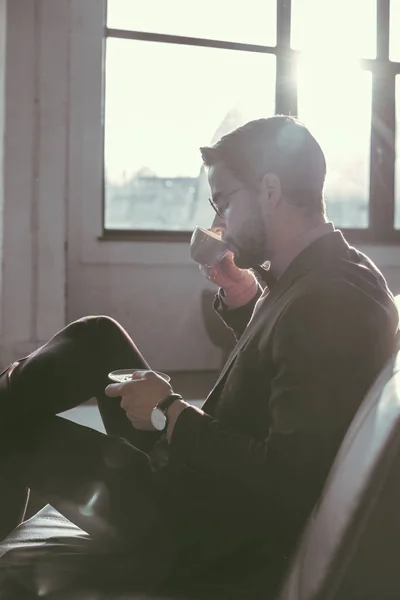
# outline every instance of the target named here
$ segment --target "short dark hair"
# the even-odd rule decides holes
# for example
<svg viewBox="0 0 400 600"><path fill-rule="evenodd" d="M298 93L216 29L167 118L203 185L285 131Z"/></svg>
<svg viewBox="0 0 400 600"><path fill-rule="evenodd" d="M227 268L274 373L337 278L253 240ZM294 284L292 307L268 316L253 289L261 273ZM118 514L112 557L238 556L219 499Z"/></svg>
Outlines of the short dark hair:
<svg viewBox="0 0 400 600"><path fill-rule="evenodd" d="M224 136L213 147L202 147L200 150L204 164L208 167L220 162L233 171L239 179L251 186L262 179L263 175L269 172L276 174L280 179L283 195L291 204L300 208L309 216L318 212L326 213L323 192L326 173L326 163L324 154L319 144L304 124L293 117L284 115L279 115L252 121Z"/></svg>

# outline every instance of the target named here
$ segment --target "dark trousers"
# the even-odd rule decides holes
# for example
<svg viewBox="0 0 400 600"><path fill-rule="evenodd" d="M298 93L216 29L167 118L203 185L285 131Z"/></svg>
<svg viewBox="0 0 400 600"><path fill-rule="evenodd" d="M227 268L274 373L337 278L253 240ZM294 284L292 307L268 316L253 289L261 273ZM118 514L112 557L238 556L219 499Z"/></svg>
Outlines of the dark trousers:
<svg viewBox="0 0 400 600"><path fill-rule="evenodd" d="M150 368L125 330L111 318L101 316L83 318L65 327L43 346L7 369L0 375L0 473L3 480L3 498L0 502L0 520L9 518L3 530L16 526L27 501L23 490L29 488L95 539L100 547L135 557L129 564L129 572L135 581L141 580L144 588L151 579L151 586L164 579L176 557L176 537L169 527L170 512L146 454L156 441L158 433L136 431L120 407L118 399L105 397L104 390L109 382L107 375L110 371L121 368ZM92 397L96 398L108 436L55 415L79 405Z"/></svg>

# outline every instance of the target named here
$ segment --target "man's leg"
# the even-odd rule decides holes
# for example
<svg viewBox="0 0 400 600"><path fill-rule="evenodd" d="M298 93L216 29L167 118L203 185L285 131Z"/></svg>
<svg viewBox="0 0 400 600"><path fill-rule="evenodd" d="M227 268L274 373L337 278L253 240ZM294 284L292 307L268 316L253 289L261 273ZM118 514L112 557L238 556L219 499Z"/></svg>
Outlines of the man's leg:
<svg viewBox="0 0 400 600"><path fill-rule="evenodd" d="M125 330L114 320L108 317L100 316L80 319L65 327L43 346L11 367L0 376L0 424L14 417L18 421L25 418L34 418L43 413L56 414L70 409L93 397L97 397L100 412L108 434L124 437L133 444L144 451L148 451L158 437L157 433L136 431L119 405L119 400L105 397L104 390L109 381L108 374L112 370L126 368L149 368L149 366Z"/></svg>
<svg viewBox="0 0 400 600"><path fill-rule="evenodd" d="M156 559L156 553L164 556L163 563L167 566L173 555L173 545L160 512L152 473L147 456L120 438L105 436L95 431L70 422L53 414L72 408L95 395L103 405L103 416L108 432L125 434L132 440L136 434L116 400L103 397L103 391L108 382L107 374L116 368L147 367L127 333L114 321L103 317L93 317L74 322L57 334L46 344L9 370L0 382L0 439L2 472L18 485L26 485L39 494L72 521L93 536L109 545L121 543L140 553L141 570ZM148 436L142 434L140 441L148 445Z"/></svg>

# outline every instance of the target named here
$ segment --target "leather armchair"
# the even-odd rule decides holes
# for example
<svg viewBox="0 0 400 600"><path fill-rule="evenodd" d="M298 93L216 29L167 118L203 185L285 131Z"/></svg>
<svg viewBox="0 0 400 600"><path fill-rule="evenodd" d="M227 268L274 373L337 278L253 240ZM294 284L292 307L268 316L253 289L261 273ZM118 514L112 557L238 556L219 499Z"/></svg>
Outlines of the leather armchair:
<svg viewBox="0 0 400 600"><path fill-rule="evenodd" d="M400 598L400 520L399 516L400 490L400 351L381 374L360 408L343 442L332 468L320 500L311 517L299 545L287 577L279 600L394 600Z"/></svg>

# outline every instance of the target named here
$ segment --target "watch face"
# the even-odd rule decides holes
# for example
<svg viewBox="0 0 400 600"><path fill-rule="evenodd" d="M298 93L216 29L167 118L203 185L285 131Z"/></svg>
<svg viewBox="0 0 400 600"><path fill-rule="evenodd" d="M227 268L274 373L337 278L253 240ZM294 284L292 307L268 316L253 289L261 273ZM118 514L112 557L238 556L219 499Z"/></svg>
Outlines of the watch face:
<svg viewBox="0 0 400 600"><path fill-rule="evenodd" d="M166 424L166 417L163 412L159 409L155 407L152 411L150 419L153 426L156 430L161 431L165 428Z"/></svg>

